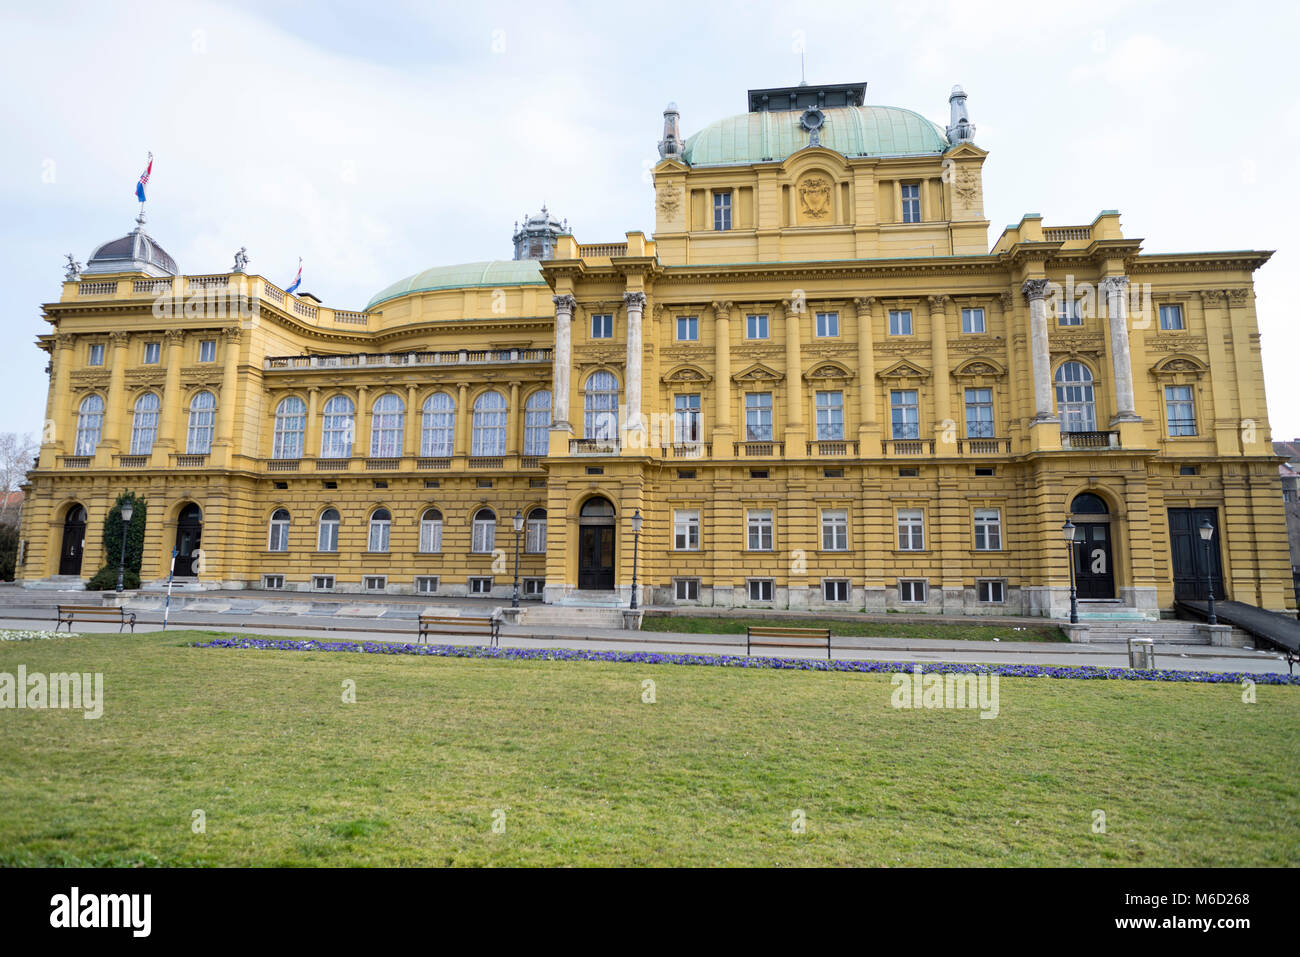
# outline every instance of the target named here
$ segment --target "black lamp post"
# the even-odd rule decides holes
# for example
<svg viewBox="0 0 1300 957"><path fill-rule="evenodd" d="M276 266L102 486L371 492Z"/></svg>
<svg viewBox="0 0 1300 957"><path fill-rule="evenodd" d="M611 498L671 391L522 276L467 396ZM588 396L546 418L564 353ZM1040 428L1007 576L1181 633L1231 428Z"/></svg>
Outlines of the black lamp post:
<svg viewBox="0 0 1300 957"><path fill-rule="evenodd" d="M512 608L519 608L519 553L520 535L524 527L524 518L522 513L518 508L512 521L515 535L515 554L514 581L512 599Z"/></svg>
<svg viewBox="0 0 1300 957"><path fill-rule="evenodd" d="M1213 625L1218 624L1215 612L1215 599L1213 589L1213 579L1210 549L1211 541L1214 534L1214 527L1207 517L1203 516L1198 531L1204 546L1206 568L1208 599L1208 624Z"/></svg>
<svg viewBox="0 0 1300 957"><path fill-rule="evenodd" d="M1062 534L1067 545L1070 576L1070 624L1078 624L1077 594L1075 580L1075 541L1076 526L1067 519L1066 523L1062 526Z"/></svg>
<svg viewBox="0 0 1300 957"><path fill-rule="evenodd" d="M638 608L637 595L637 571L639 536L644 520L638 508L632 517L631 522L634 534L634 545L632 587L630 609L634 610Z"/></svg>
<svg viewBox="0 0 1300 957"><path fill-rule="evenodd" d="M126 539L133 513L133 499L126 499L121 506L120 512L123 525L119 565L119 573L116 585L116 592L121 593L124 589L124 570Z"/></svg>

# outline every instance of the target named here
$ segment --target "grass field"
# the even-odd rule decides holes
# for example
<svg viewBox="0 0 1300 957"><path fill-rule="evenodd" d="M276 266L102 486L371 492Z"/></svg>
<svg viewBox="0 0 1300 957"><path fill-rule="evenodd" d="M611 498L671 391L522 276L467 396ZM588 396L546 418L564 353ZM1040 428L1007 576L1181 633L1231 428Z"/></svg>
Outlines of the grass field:
<svg viewBox="0 0 1300 957"><path fill-rule="evenodd" d="M610 663L472 659L192 648L200 633L0 642L0 672L103 672L105 711L97 721L72 711L0 710L0 864L328 865L443 864L472 865L1294 865L1300 862L1300 757L1293 732L1300 720L1300 688L1257 686L1258 703L1244 704L1238 685L1002 678L998 718L982 720L975 711L892 709L887 675ZM656 703L642 703L643 680L656 682ZM1093 833L1095 809L1106 812L1106 833ZM193 811L205 814L206 832L192 833ZM792 832L795 810L806 814L806 833ZM344 682L355 682L355 703L342 702Z"/></svg>
<svg viewBox="0 0 1300 957"><path fill-rule="evenodd" d="M1065 634L1056 625L1037 625L1019 626L938 622L929 623L879 622L794 616L780 618L695 616L646 614L643 619L642 630L702 634L745 634L747 626L830 628L833 636L941 639L948 640L1016 641L1020 642L1067 641Z"/></svg>

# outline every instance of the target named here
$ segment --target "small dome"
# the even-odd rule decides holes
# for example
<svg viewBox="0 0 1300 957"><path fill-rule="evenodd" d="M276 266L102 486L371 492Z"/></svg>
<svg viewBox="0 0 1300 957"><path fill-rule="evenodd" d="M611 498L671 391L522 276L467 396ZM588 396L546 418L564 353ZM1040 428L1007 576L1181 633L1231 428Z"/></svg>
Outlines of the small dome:
<svg viewBox="0 0 1300 957"><path fill-rule="evenodd" d="M417 293L448 289L484 287L491 288L535 285L546 286L537 260L496 260L430 268L394 283L375 295L366 306L367 311L386 301Z"/></svg>
<svg viewBox="0 0 1300 957"><path fill-rule="evenodd" d="M168 277L178 274L178 268L173 258L155 241L144 232L143 225L137 225L136 229L127 235L103 244L92 253L82 274L87 275L129 272L141 272L154 277Z"/></svg>
<svg viewBox="0 0 1300 957"><path fill-rule="evenodd" d="M951 146L943 128L913 111L887 106L849 106L822 109L826 121L818 131L821 146L849 157L941 154ZM800 127L801 112L796 110L749 112L717 121L687 138L683 157L692 166L744 164L782 160L809 145L809 133Z"/></svg>

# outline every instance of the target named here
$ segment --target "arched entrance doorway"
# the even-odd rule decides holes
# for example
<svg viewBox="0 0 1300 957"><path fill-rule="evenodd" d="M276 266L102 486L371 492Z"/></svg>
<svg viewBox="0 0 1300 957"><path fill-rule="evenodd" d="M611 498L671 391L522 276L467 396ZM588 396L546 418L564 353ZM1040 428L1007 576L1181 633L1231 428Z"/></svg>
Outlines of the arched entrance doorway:
<svg viewBox="0 0 1300 957"><path fill-rule="evenodd" d="M63 527L58 575L69 576L80 576L81 572L84 541L87 519L86 509L78 504L74 504L67 511Z"/></svg>
<svg viewBox="0 0 1300 957"><path fill-rule="evenodd" d="M175 547L176 555L174 570L175 576L190 577L195 575L195 553L201 546L202 518L201 509L193 502L184 507L178 515Z"/></svg>
<svg viewBox="0 0 1300 957"><path fill-rule="evenodd" d="M579 554L578 587L583 590L614 590L615 511L612 503L602 497L593 497L582 505L579 515Z"/></svg>
<svg viewBox="0 0 1300 957"><path fill-rule="evenodd" d="M1101 497L1087 491L1076 496L1071 503L1071 520L1076 526L1076 570L1077 594L1080 599L1115 599L1111 519L1106 503Z"/></svg>

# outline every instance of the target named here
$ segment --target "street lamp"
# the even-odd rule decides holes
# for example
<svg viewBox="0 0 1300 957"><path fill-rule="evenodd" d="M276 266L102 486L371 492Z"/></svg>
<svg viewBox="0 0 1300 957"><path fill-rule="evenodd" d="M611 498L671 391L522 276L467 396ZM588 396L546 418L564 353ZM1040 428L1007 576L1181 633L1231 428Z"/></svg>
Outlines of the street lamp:
<svg viewBox="0 0 1300 957"><path fill-rule="evenodd" d="M638 608L637 595L637 570L639 535L644 521L638 508L635 512L631 520L634 536L634 545L632 587L630 609L634 610Z"/></svg>
<svg viewBox="0 0 1300 957"><path fill-rule="evenodd" d="M121 593L124 588L124 574L125 552L127 534L133 513L133 499L126 499L121 506L120 512L123 525L118 577L116 585L116 592Z"/></svg>
<svg viewBox="0 0 1300 957"><path fill-rule="evenodd" d="M524 516L518 508L513 518L513 527L515 535L515 554L514 581L511 608L519 608L519 552L520 534L524 527Z"/></svg>
<svg viewBox="0 0 1300 957"><path fill-rule="evenodd" d="M1070 576L1070 624L1078 624L1077 594L1075 580L1075 542L1076 526L1067 519L1066 523L1061 527L1064 540L1067 544Z"/></svg>
<svg viewBox="0 0 1300 957"><path fill-rule="evenodd" d="M1213 580L1210 550L1210 546L1214 531L1214 527L1207 517L1203 516L1198 529L1200 537L1204 545L1208 598L1208 624L1217 625L1217 619L1215 613L1215 599L1213 589Z"/></svg>

